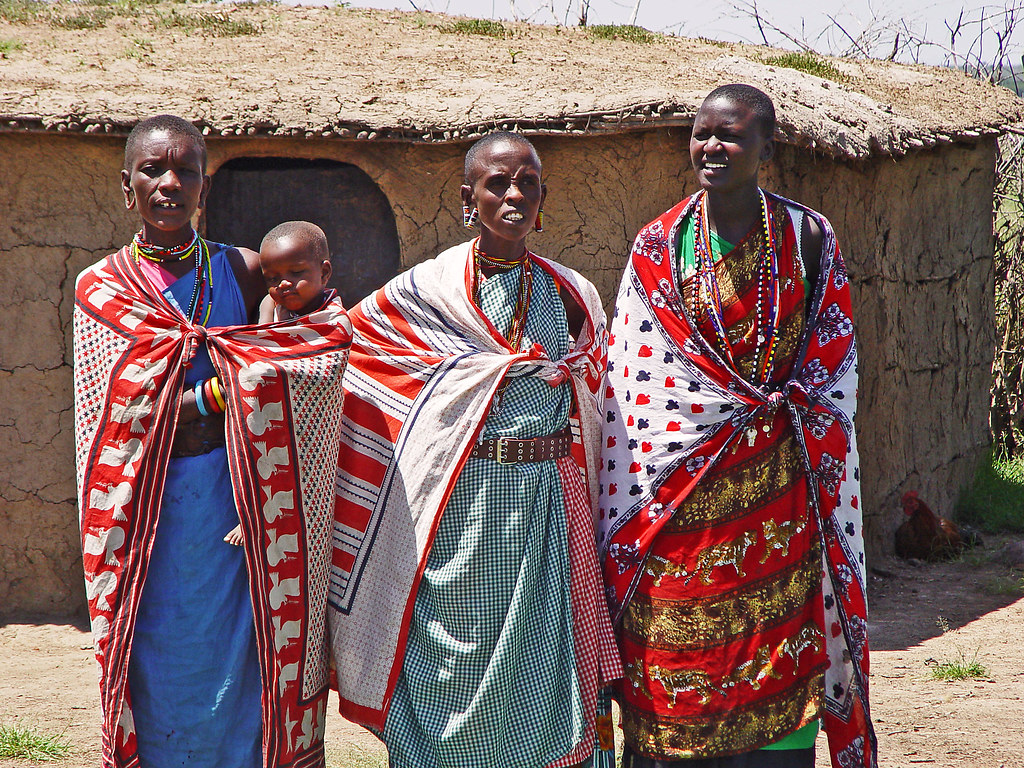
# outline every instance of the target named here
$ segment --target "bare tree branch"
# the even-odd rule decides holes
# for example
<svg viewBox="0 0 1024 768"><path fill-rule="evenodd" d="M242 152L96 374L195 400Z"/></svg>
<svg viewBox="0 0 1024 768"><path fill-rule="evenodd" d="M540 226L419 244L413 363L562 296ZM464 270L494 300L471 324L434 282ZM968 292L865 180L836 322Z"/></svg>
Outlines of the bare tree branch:
<svg viewBox="0 0 1024 768"><path fill-rule="evenodd" d="M635 25L639 10L642 0L636 0L630 17L629 24L631 26Z"/></svg>

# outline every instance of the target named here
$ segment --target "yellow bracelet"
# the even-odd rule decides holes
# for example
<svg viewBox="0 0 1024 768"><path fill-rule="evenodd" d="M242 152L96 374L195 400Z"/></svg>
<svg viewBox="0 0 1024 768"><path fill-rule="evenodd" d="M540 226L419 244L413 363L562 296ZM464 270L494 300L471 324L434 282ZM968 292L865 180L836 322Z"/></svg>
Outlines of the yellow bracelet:
<svg viewBox="0 0 1024 768"><path fill-rule="evenodd" d="M219 380L217 377L213 377L210 382L213 395L222 412L226 411L226 404L225 399L220 388Z"/></svg>

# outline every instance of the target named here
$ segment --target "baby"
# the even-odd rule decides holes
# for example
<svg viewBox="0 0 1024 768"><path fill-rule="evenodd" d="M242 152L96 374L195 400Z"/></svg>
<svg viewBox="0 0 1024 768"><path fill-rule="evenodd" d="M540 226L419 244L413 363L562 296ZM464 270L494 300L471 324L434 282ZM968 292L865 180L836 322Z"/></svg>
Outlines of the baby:
<svg viewBox="0 0 1024 768"><path fill-rule="evenodd" d="M303 221L289 221L276 226L263 239L259 251L261 269L267 285L268 294L259 307L259 323L265 323L294 318L319 309L326 300L332 270L328 245L324 232L317 225Z"/></svg>
<svg viewBox="0 0 1024 768"><path fill-rule="evenodd" d="M263 238L259 253L260 266L267 285L268 294L260 303L258 323L262 324L291 319L319 309L327 300L329 290L327 284L332 272L328 243L324 233L317 225L303 221L288 221L275 227ZM224 537L224 541L237 546L243 544L240 524L233 529Z"/></svg>

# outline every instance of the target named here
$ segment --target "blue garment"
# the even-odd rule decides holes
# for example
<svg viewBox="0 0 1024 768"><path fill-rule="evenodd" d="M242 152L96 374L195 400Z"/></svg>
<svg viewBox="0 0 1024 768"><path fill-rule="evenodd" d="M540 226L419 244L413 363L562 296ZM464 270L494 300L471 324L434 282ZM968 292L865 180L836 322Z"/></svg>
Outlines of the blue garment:
<svg viewBox="0 0 1024 768"><path fill-rule="evenodd" d="M129 669L129 682L141 764L146 768L206 767L211 768L259 768L262 764L261 681L248 576L243 549L223 542L224 535L238 524L225 448L221 447L204 455L170 459L160 513L135 626ZM248 320L243 298L226 253L226 246L211 244L212 306L208 327L244 324ZM216 375L206 347L201 348L186 373L186 385ZM178 280L164 292L180 307L187 307L194 285L194 274Z"/></svg>

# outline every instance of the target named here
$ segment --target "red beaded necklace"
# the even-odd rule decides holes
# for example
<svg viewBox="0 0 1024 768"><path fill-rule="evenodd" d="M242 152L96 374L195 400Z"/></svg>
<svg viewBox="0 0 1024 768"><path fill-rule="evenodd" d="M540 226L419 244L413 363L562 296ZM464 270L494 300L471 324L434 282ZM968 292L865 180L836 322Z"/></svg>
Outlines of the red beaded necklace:
<svg viewBox="0 0 1024 768"><path fill-rule="evenodd" d="M519 352L524 334L532 287L532 279L531 252L526 251L520 260L507 260L485 254L478 249L479 238L472 243L472 251L474 259L474 299L480 307L480 290L483 280L482 265L500 271L509 271L521 265L522 271L520 277L516 304L507 339L514 352Z"/></svg>

